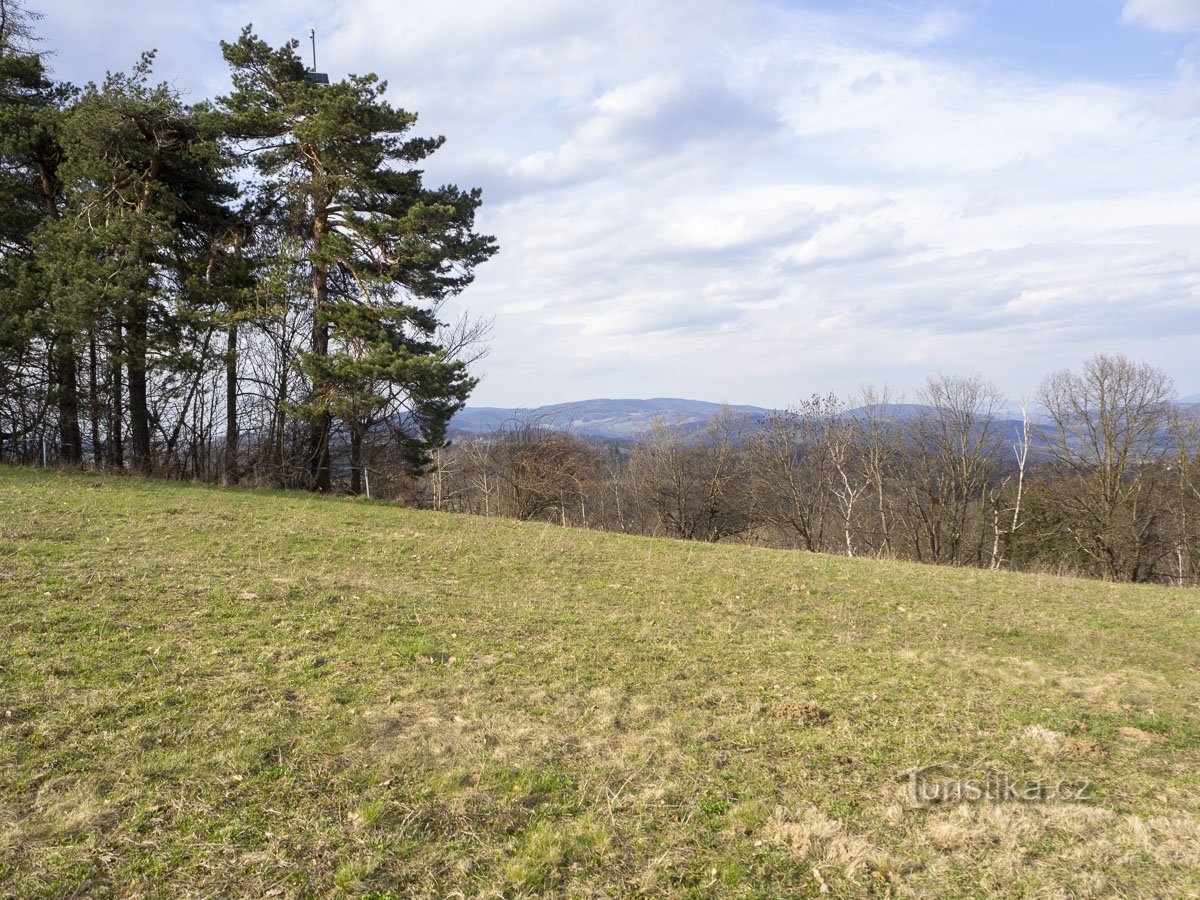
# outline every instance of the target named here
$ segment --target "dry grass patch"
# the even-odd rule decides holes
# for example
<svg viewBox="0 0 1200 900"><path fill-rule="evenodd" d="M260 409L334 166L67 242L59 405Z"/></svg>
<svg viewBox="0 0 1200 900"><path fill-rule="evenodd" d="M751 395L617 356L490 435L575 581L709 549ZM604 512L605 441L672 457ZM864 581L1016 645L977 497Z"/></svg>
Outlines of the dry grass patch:
<svg viewBox="0 0 1200 900"><path fill-rule="evenodd" d="M1128 816L1122 822L1121 835L1137 850L1149 856L1159 866L1184 866L1194 869L1200 865L1200 820L1194 817L1176 817L1160 816L1144 819L1134 816Z"/></svg>
<svg viewBox="0 0 1200 900"><path fill-rule="evenodd" d="M1132 744L1145 745L1153 744L1161 742L1166 739L1161 735L1150 733L1140 728L1132 726L1121 726L1117 728L1117 733L1121 739Z"/></svg>
<svg viewBox="0 0 1200 900"><path fill-rule="evenodd" d="M759 830L760 839L766 843L784 848L795 858L816 870L823 870L824 878L831 878L836 873L853 882L869 870L879 871L881 865L886 868L886 858L883 852L864 838L851 832L844 823L829 816L817 807L808 806L794 809L778 806Z"/></svg>
<svg viewBox="0 0 1200 900"><path fill-rule="evenodd" d="M811 701L803 700L791 700L780 703L771 709L770 714L774 718L805 725L822 724L830 718L830 713Z"/></svg>
<svg viewBox="0 0 1200 900"><path fill-rule="evenodd" d="M1048 762L1056 760L1103 760L1107 754L1098 742L1088 737L1068 735L1064 733L1036 724L1026 727L1015 743L1033 758L1042 762Z"/></svg>

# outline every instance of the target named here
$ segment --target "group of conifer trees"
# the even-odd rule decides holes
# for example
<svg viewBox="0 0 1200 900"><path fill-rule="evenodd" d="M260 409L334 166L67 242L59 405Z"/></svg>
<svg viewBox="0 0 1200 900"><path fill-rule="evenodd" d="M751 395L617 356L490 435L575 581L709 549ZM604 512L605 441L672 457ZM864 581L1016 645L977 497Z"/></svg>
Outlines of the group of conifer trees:
<svg viewBox="0 0 1200 900"><path fill-rule="evenodd" d="M319 84L303 66L295 41L273 49L248 28L220 48L232 74L230 92L214 101L187 104L176 87L153 81L151 52L126 71L80 87L55 80L36 32L37 14L8 0L0 4L0 459L88 465L236 481L248 468L270 482L327 491L341 477L360 490L363 440L384 435L400 470L420 471L473 386L466 359L485 326L467 321L448 327L441 319L443 304L470 284L476 266L496 252L495 241L474 229L479 191L425 187L419 165L442 141L412 135L416 116L386 101L386 83L369 74Z"/></svg>

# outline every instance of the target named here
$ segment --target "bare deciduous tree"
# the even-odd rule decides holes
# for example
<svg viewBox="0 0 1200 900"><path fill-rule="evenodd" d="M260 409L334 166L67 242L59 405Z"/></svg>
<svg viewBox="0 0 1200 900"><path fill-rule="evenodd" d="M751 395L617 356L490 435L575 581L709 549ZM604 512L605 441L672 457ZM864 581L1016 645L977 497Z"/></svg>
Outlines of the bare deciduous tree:
<svg viewBox="0 0 1200 900"><path fill-rule="evenodd" d="M527 418L511 421L494 436L493 458L495 462L497 478L506 489L506 502L511 515L522 520L533 519L551 512L565 524L568 504L578 506L586 484L594 478L595 460L590 448L579 438L555 429L550 422Z"/></svg>
<svg viewBox="0 0 1200 900"><path fill-rule="evenodd" d="M896 462L903 443L900 424L897 420L894 409L900 398L894 397L887 385L877 388L872 385L865 385L860 389L858 417L863 448L863 462L864 472L874 494L877 531L873 530L876 556L884 557L892 554L891 537L893 524L891 489L896 473Z"/></svg>
<svg viewBox="0 0 1200 900"><path fill-rule="evenodd" d="M1068 487L1060 493L1065 514L1061 523L1079 551L1094 563L1105 578L1148 579L1162 552L1155 542L1159 511L1151 497L1160 475L1164 443L1169 434L1173 382L1164 372L1143 363L1136 363L1119 354L1097 354L1086 361L1081 372L1062 371L1046 378L1039 393L1052 427L1045 448Z"/></svg>
<svg viewBox="0 0 1200 900"><path fill-rule="evenodd" d="M667 534L681 538L713 542L747 532L755 521L752 494L749 490L744 450L746 418L726 408L710 419L704 431L697 435L689 435L665 423L656 423L649 437L638 443L631 462L634 475Z"/></svg>
<svg viewBox="0 0 1200 900"><path fill-rule="evenodd" d="M815 552L825 549L824 532L831 503L832 473L824 442L825 430L824 423L836 405L836 398L814 396L797 407L773 414L761 423L750 449L753 484L764 520L775 529L791 537L804 549Z"/></svg>
<svg viewBox="0 0 1200 900"><path fill-rule="evenodd" d="M983 521L977 517L984 504L996 447L995 418L1003 398L996 387L979 376L938 375L930 378L918 396L924 406L911 425L917 466L910 488L919 529L916 540L919 556L934 562L979 563L982 557Z"/></svg>

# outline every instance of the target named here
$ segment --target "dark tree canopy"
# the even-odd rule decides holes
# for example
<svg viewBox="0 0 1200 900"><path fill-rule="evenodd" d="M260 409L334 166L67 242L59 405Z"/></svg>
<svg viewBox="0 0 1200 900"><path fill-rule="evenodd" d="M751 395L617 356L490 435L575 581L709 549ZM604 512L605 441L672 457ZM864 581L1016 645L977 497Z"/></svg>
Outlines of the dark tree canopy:
<svg viewBox="0 0 1200 900"><path fill-rule="evenodd" d="M78 89L50 78L34 27L39 16L13 0L0 0L0 452L30 458L30 442L51 446L56 460L151 472L167 467L198 473L217 465L222 480L237 481L246 466L280 485L332 489L334 467L358 493L371 458L387 456L390 471L417 474L445 440L446 425L476 383L466 369L487 326L472 322L447 331L441 317L444 303L471 283L476 266L497 251L494 240L473 230L480 191L425 187L419 165L443 140L412 135L416 116L385 101L386 84L372 73L315 85L297 55L297 41L273 50L248 29L222 49L231 69L232 91L215 103L186 104L177 88L152 80L153 51L131 67ZM214 454L216 421L224 423L224 446Z"/></svg>

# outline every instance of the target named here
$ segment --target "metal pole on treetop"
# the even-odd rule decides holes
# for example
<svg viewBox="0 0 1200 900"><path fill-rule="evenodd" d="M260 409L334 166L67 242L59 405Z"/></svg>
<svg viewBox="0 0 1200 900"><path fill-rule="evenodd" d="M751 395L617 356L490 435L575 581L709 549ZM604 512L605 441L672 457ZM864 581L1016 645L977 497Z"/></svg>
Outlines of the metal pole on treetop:
<svg viewBox="0 0 1200 900"><path fill-rule="evenodd" d="M329 85L328 75L324 73L320 73L316 71L316 55L315 28L310 28L310 39L312 43L312 56L313 68L305 73L306 80L310 83L317 85Z"/></svg>

